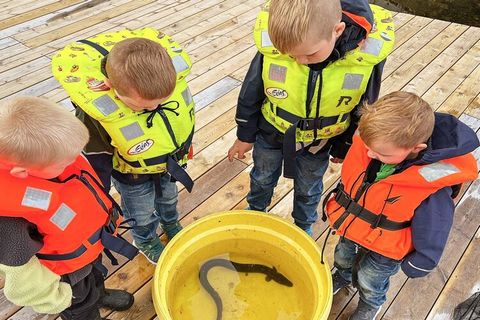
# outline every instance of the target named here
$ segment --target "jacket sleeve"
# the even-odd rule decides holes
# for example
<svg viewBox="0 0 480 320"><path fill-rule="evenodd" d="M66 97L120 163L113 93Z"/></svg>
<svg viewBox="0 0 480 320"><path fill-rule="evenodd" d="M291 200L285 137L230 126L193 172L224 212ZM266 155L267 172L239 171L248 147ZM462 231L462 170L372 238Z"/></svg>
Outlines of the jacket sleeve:
<svg viewBox="0 0 480 320"><path fill-rule="evenodd" d="M30 306L35 311L39 313L56 314L66 309L71 305L72 297L72 290L69 284L60 281L60 277L41 264L34 255L27 263L20 266L8 266L0 263L0 274L4 277L5 283L3 291L6 298L13 303L19 306Z"/></svg>
<svg viewBox="0 0 480 320"><path fill-rule="evenodd" d="M349 128L343 133L335 137L330 139L331 148L330 151L330 155L337 158L344 159L351 145L353 136L358 126L359 112L360 107L366 102L370 104L374 102L378 99L381 85L383 70L386 61L385 59L373 68L371 77L370 78L365 92L360 100L359 104L351 111L351 122Z"/></svg>
<svg viewBox="0 0 480 320"><path fill-rule="evenodd" d="M60 277L41 264L35 255L43 246L43 238L39 233L35 225L22 218L0 217L0 275L5 279L4 292L5 297L14 304L22 306L31 306L36 312L45 313L57 313L62 311L70 305L72 297L72 293L70 285L66 283L60 282Z"/></svg>
<svg viewBox="0 0 480 320"><path fill-rule="evenodd" d="M453 221L455 207L451 198L452 190L449 186L438 191L422 202L420 206L415 210L415 214L412 223L412 235L414 251L407 255L401 265L403 271L407 276L412 278L423 277L433 270L438 264L444 250Z"/></svg>
<svg viewBox="0 0 480 320"><path fill-rule="evenodd" d="M262 77L263 59L263 55L259 52L257 52L245 77L238 100L236 114L237 132L237 136L240 141L254 143L258 129L258 121L261 114L261 107L263 102L266 97L264 91L264 86Z"/></svg>

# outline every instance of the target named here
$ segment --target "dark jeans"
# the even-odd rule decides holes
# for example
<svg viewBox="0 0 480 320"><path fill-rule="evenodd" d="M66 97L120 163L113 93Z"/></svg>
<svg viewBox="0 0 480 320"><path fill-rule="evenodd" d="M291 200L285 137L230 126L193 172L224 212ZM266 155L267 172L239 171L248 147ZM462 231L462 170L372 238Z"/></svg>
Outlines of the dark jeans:
<svg viewBox="0 0 480 320"><path fill-rule="evenodd" d="M63 320L87 320L100 319L100 316L98 302L103 296L105 291L104 282L104 277L101 271L99 270L92 264L91 271L84 277L76 281L74 275L66 275L62 276L62 281L66 282L71 284L73 297L72 300L72 305L61 313L60 316Z"/></svg>
<svg viewBox="0 0 480 320"><path fill-rule="evenodd" d="M294 181L294 200L292 216L296 225L305 230L307 230L317 219L317 209L323 189L323 185L322 178L328 166L329 161L328 149L314 154L307 151L297 153L296 158L296 175ZM272 196L282 171L283 153L281 149L273 146L263 138L262 134L258 134L253 150L253 159L254 165L250 173L250 191L247 196L247 200L250 209L261 211L265 211L271 202Z"/></svg>
<svg viewBox="0 0 480 320"><path fill-rule="evenodd" d="M336 246L334 256L334 264L342 278L349 282L353 282L353 284L359 291L360 299L372 307L380 307L386 300L386 294L388 290L390 282L390 277L396 274L400 268L401 261L395 260L374 252L366 250L360 247L355 243L345 238L341 238Z"/></svg>

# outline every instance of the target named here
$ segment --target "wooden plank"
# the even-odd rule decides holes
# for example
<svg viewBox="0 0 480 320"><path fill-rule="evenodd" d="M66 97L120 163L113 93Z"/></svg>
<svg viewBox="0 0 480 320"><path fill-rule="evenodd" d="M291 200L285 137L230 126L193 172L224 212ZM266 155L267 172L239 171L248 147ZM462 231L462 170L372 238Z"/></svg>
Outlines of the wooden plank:
<svg viewBox="0 0 480 320"><path fill-rule="evenodd" d="M236 159L231 163L226 159L222 159L217 165L197 179L195 182L195 186L192 191L192 193L189 193L185 190L179 193L178 209L181 217L185 216L193 210L200 204L215 193L229 181L246 168L246 164Z"/></svg>
<svg viewBox="0 0 480 320"><path fill-rule="evenodd" d="M50 76L50 67L45 67L23 76L14 81L9 82L0 86L0 99L8 96L23 89L23 88L27 88L49 78Z"/></svg>
<svg viewBox="0 0 480 320"><path fill-rule="evenodd" d="M231 130L236 127L235 118L235 108L232 108L222 115L215 120L215 122L210 125L204 127L199 130L195 133L194 140L193 144L195 149L200 151L206 148L211 142L216 140L221 137L227 132Z"/></svg>
<svg viewBox="0 0 480 320"><path fill-rule="evenodd" d="M49 4L32 11L28 11L0 21L0 29L3 29L26 22L39 17L66 7L83 2L83 0L60 0Z"/></svg>
<svg viewBox="0 0 480 320"><path fill-rule="evenodd" d="M439 109L440 112L444 112L452 114L458 117L475 98L480 91L480 65L478 65L474 71L462 83L453 93L443 104Z"/></svg>
<svg viewBox="0 0 480 320"><path fill-rule="evenodd" d="M394 70L398 69L399 67L413 56L426 45L430 43L434 37L435 37L449 26L449 22L434 20L421 30L410 38L395 50L388 58L383 74L383 79L384 79L390 76ZM401 32L398 32L400 38L395 40L399 42L403 40L400 36ZM462 26L465 30L468 27Z"/></svg>
<svg viewBox="0 0 480 320"><path fill-rule="evenodd" d="M240 86L241 82L228 76L226 76L204 90L198 93L194 96L195 106L195 111L198 111L206 107L219 98L229 92L233 89Z"/></svg>
<svg viewBox="0 0 480 320"><path fill-rule="evenodd" d="M256 14L259 8L255 7L233 19L227 21L214 27L209 30L198 35L187 39L182 33L175 36L183 45L192 57L194 57L198 60L207 56L207 54L203 55L202 54L204 50L211 46L216 49L232 43L242 38L247 35L251 35L253 31L252 27L254 24ZM191 34L190 30L185 30L185 34ZM215 50L211 50L212 53Z"/></svg>
<svg viewBox="0 0 480 320"><path fill-rule="evenodd" d="M477 95L477 96L470 104L465 111L463 115L465 115L465 114L476 118L480 118L480 95Z"/></svg>
<svg viewBox="0 0 480 320"><path fill-rule="evenodd" d="M469 75L480 63L480 40L448 70L423 96L424 99L429 102L434 109L437 109L450 95Z"/></svg>
<svg viewBox="0 0 480 320"><path fill-rule="evenodd" d="M135 319L150 319L155 316L152 298L152 281L149 281L139 290L135 294L135 301L132 307L126 311L120 312L115 312L109 315L108 319L114 320Z"/></svg>
<svg viewBox="0 0 480 320"><path fill-rule="evenodd" d="M418 95L422 95L444 74L480 39L480 30L477 28L470 27L434 60L402 89L406 91L415 93Z"/></svg>
<svg viewBox="0 0 480 320"><path fill-rule="evenodd" d="M459 263L456 267L442 291L440 296L435 303L428 315L426 319L431 320L447 320L453 318L453 311L457 305L471 297L472 295L480 290L480 281L479 277L480 273L480 265L478 262L478 257L480 257L480 228L477 228L477 232L470 242Z"/></svg>
<svg viewBox="0 0 480 320"><path fill-rule="evenodd" d="M19 43L18 41L10 37L6 37L2 39L0 39L0 48L4 49L11 46Z"/></svg>
<svg viewBox="0 0 480 320"><path fill-rule="evenodd" d="M477 132L480 128L480 119L476 117L463 113L459 118L459 120L468 125L473 131Z"/></svg>
<svg viewBox="0 0 480 320"><path fill-rule="evenodd" d="M214 101L197 113L197 116L195 120L195 126L196 130L197 130L203 127L207 124L217 119L220 115L229 110L235 106L237 101L238 95L240 91L240 87L236 87L236 88L232 90L223 96ZM209 117L199 117L200 113L204 113L209 115Z"/></svg>
<svg viewBox="0 0 480 320"><path fill-rule="evenodd" d="M402 27L397 30L395 34L396 38L395 43L395 48L400 47L403 43L407 41L431 22L434 20L432 19L418 16L414 16L410 21Z"/></svg>
<svg viewBox="0 0 480 320"><path fill-rule="evenodd" d="M11 69L0 73L0 85L13 81L33 71L35 71L44 66L50 64L50 59L43 57L39 58L29 62L22 65L17 68Z"/></svg>
<svg viewBox="0 0 480 320"><path fill-rule="evenodd" d="M196 78L189 83L190 87L193 92L198 92L204 89L217 81L215 80L228 75L236 69L236 66L242 66L251 61L256 51L256 47L252 45L251 47L239 53L234 57L228 61L220 65L213 68L207 72Z"/></svg>
<svg viewBox="0 0 480 320"><path fill-rule="evenodd" d="M457 38L468 28L465 26L455 24L451 24L425 45L424 43L419 51L416 48L416 53L396 70L386 77L382 83L382 87L380 92L380 96L393 91L399 90L418 74L426 66L431 62ZM388 65L388 69L391 70L393 63ZM447 24L444 22L441 28ZM394 61L397 59L392 59L390 60ZM437 30L435 30L436 35Z"/></svg>
<svg viewBox="0 0 480 320"><path fill-rule="evenodd" d="M74 33L83 29L88 26L92 26L104 21L111 19L111 18L130 11L134 10L134 9L153 2L155 0L138 0L127 2L121 5L115 5L114 10L107 10L94 15L80 22L76 22L63 27L55 32L50 30L46 33L37 36L35 35L24 42L28 47L33 48L40 46L61 38L66 35ZM15 39L22 41L17 35Z"/></svg>

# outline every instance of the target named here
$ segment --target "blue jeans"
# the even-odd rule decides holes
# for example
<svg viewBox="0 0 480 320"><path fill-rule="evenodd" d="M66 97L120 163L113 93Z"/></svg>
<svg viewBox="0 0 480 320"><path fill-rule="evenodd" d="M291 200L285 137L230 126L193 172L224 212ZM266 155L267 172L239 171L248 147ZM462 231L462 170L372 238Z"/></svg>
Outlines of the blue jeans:
<svg viewBox="0 0 480 320"><path fill-rule="evenodd" d="M296 225L305 230L309 228L317 219L317 209L321 196L323 188L322 178L328 166L328 150L315 154L305 151L296 153L296 175L294 181L294 203L292 215ZM254 166L250 173L250 191L247 197L247 201L251 210L266 211L267 207L270 205L274 189L282 172L282 165L283 155L282 150L272 146L263 138L261 134L258 134L253 151L253 158Z"/></svg>
<svg viewBox="0 0 480 320"><path fill-rule="evenodd" d="M371 251L363 249L353 242L345 238L341 238L336 246L334 256L334 264L341 276L347 281L353 282L353 284L359 291L360 297L364 302L373 307L380 307L386 300L386 294L388 290L390 282L390 277L397 273L400 267L401 261L392 259Z"/></svg>
<svg viewBox="0 0 480 320"><path fill-rule="evenodd" d="M170 174L165 174L160 177L161 194L156 194L153 178L138 184L126 184L112 178L115 187L121 196L122 209L124 213L125 219L132 219L129 224L132 228L132 234L136 244L141 244L149 242L158 237L157 230L159 223L163 225L172 224L178 221L177 201L178 191L175 182L170 182Z"/></svg>

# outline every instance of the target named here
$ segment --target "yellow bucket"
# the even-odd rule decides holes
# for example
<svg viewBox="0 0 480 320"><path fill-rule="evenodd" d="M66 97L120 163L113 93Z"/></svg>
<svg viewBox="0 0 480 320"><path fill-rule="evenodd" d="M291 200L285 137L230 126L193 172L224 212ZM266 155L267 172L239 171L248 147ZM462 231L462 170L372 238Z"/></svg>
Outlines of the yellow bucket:
<svg viewBox="0 0 480 320"><path fill-rule="evenodd" d="M176 236L166 247L159 260L155 271L153 285L153 300L156 312L161 320L216 319L218 307L200 283L199 274L202 264L212 259L230 260L241 263L254 263L270 266L290 280L293 286L289 288L278 284L261 274L243 273L225 269L210 270L208 281L217 282L211 284L226 287L223 291L218 288L218 294L225 298L233 291L242 297L232 306L223 305L225 319L291 319L314 320L327 319L329 314L332 302L332 286L330 269L326 263L322 264L320 250L314 241L303 231L289 222L274 215L242 210L211 214L189 225ZM249 284L259 292L242 294L235 283ZM298 301L297 309L288 309L288 303L282 302L274 303L281 300ZM221 271L225 273L221 276L214 276ZM262 302L262 298L272 300ZM255 308L253 316L251 308ZM246 280L236 282L241 278Z"/></svg>

